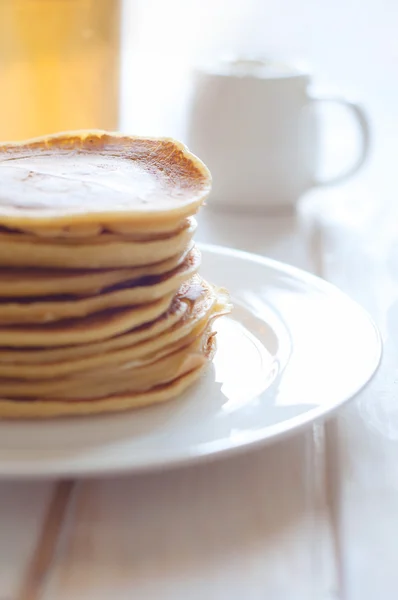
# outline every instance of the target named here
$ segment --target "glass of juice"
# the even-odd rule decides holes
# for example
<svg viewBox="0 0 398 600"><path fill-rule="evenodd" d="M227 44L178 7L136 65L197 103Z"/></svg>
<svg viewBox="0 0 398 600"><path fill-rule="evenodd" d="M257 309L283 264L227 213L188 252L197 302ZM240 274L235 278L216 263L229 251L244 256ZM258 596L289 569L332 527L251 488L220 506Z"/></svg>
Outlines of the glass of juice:
<svg viewBox="0 0 398 600"><path fill-rule="evenodd" d="M20 140L66 130L97 128L111 130L118 129L119 113L119 97L121 17L121 0L0 0L0 141Z"/></svg>

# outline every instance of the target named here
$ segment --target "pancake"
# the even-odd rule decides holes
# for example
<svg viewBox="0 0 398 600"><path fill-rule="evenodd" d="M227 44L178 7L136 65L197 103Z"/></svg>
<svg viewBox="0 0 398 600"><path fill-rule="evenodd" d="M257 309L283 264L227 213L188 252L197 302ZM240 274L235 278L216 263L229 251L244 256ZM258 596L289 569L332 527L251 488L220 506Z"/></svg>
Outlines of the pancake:
<svg viewBox="0 0 398 600"><path fill-rule="evenodd" d="M172 294L150 304L138 306L131 308L114 309L93 314L81 319L69 319L47 324L33 325L28 324L17 326L0 326L0 345L13 348L30 347L47 347L68 346L100 341L114 337L141 325L154 321L167 311L173 300Z"/></svg>
<svg viewBox="0 0 398 600"><path fill-rule="evenodd" d="M136 367L153 362L172 352L188 345L200 335L207 326L207 321L203 319L193 327L187 335L183 336L183 328L176 328L174 338L170 340L168 331L152 340L148 340L136 345L103 354L92 355L80 360L39 364L0 364L0 378L27 380L52 379L101 368L119 368L127 364Z"/></svg>
<svg viewBox="0 0 398 600"><path fill-rule="evenodd" d="M194 216L210 191L211 177L206 167L180 143L168 138L151 139L97 131L79 131L63 133L21 142L0 144L0 418L35 418L120 411L165 401L181 393L205 371L215 353L215 334L212 329L213 320L230 310L227 292L204 281L197 273L201 257L191 241L197 225Z"/></svg>
<svg viewBox="0 0 398 600"><path fill-rule="evenodd" d="M0 418L7 419L39 419L70 416L81 416L121 412L166 402L179 396L197 381L205 372L210 365L206 364L174 380L145 392L136 394L128 393L105 397L94 398L86 400L74 401L50 399L45 400L41 399L28 400L0 398Z"/></svg>
<svg viewBox="0 0 398 600"><path fill-rule="evenodd" d="M76 364L88 357L95 358L125 348L140 347L142 355L156 351L164 345L165 341L170 344L189 334L196 325L214 313L222 313L229 310L228 298L225 291L217 289L203 280L199 275L195 275L192 279L182 285L172 302L170 308L157 319L120 335L104 341L98 341L77 346L42 348L35 347L22 349L6 348L0 348L0 364L13 364L18 368L22 365L34 365L34 369L42 363L63 363ZM8 372L3 370L3 375Z"/></svg>
<svg viewBox="0 0 398 600"><path fill-rule="evenodd" d="M0 236L0 266L13 267L57 267L61 269L81 268L92 269L134 267L148 265L169 259L178 254L184 252L191 241L196 228L196 221L191 218L186 226L176 234L168 237L151 241L132 241L127 238L118 239L113 235L109 236L111 241L104 243L94 239L87 243L71 243L71 240L64 238L55 243L50 239L36 236L34 243L28 234L26 241L23 234ZM0 220L1 218L1 197L2 191L0 191Z"/></svg>
<svg viewBox="0 0 398 600"><path fill-rule="evenodd" d="M46 347L33 346L0 347L0 363L17 364L39 364L49 362L60 362L86 356L94 356L98 353L125 347L131 344L136 344L158 336L181 321L188 311L188 307L185 303L173 300L168 310L153 320L132 329L128 329L126 333L117 334L107 339L76 345L54 346L50 345Z"/></svg>
<svg viewBox="0 0 398 600"><path fill-rule="evenodd" d="M156 223L152 224L139 223L138 226L133 223L119 222L113 222L106 225L95 223L89 223L75 224L71 226L62 228L58 227L53 228L49 226L43 229L37 227L31 230L25 225L24 230L1 227L2 232L21 233L26 235L30 234L35 237L46 238L50 238L55 241L64 239L77 241L80 239L87 241L94 238L112 234L125 236L136 241L140 240L169 237L186 227L187 219L186 219L162 223Z"/></svg>
<svg viewBox="0 0 398 600"><path fill-rule="evenodd" d="M83 270L71 269L67 270L20 268L0 268L0 298L5 298L66 295L70 294L76 296L94 294L99 293L106 288L129 281L133 282L143 278L166 273L178 267L185 259L188 253L193 248L189 247L188 250L164 261L141 267L115 269Z"/></svg>
<svg viewBox="0 0 398 600"><path fill-rule="evenodd" d="M165 240L175 236L188 229L195 229L197 224L194 217L190 217L181 222L179 226L168 232L158 232L148 231L142 228L123 233L118 233L108 230L102 230L95 235L79 235L75 236L71 234L53 237L9 228L0 225L0 242L17 242L51 246L64 245L69 246L94 245L107 244L113 242L147 242Z"/></svg>
<svg viewBox="0 0 398 600"><path fill-rule="evenodd" d="M118 367L97 369L54 379L34 380L26 381L22 380L0 379L0 397L19 398L89 399L95 397L113 395L128 392L142 392L170 381L204 365L207 359L204 349L208 347L209 339L215 335L207 328L200 336L188 345L170 353L153 362L138 366L134 365L124 364Z"/></svg>
<svg viewBox="0 0 398 600"><path fill-rule="evenodd" d="M40 379L52 379L100 369L119 368L125 365L135 367L149 364L181 348L186 347L201 335L207 329L214 319L224 314L228 309L228 305L220 297L214 302L217 293L214 293L211 302L203 303L201 314L198 310L190 311L176 325L160 334L139 343L78 358L74 357L70 360L39 363L0 363L0 378L31 380ZM128 334L119 338L129 338Z"/></svg>
<svg viewBox="0 0 398 600"><path fill-rule="evenodd" d="M193 248L182 265L166 274L141 279L137 282L123 282L123 289L119 289L118 286L107 288L100 294L81 298L70 296L60 298L56 297L44 299L36 298L25 298L12 301L0 301L0 324L44 323L48 323L65 319L84 317L91 314L122 307L128 307L150 303L170 294L174 294L183 282L191 278L198 269L200 264L200 252Z"/></svg>
<svg viewBox="0 0 398 600"><path fill-rule="evenodd" d="M172 230L181 220L194 214L209 194L211 183L211 176L204 164L187 150L183 144L167 138L154 139L113 134L102 131L80 131L64 133L30 140L24 142L0 144L0 177L2 184L0 195L0 225L30 231L49 229L54 232L73 227L100 225L107 229L111 223L129 224L135 228L144 227L150 231L161 230L168 223Z"/></svg>

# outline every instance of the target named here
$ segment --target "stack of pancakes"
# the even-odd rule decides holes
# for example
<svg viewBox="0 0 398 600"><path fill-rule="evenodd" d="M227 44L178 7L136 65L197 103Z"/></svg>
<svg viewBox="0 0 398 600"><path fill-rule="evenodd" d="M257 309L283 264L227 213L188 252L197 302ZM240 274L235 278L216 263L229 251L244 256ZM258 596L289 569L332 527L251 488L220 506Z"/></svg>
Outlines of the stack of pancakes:
<svg viewBox="0 0 398 600"><path fill-rule="evenodd" d="M0 417L38 417L118 411L166 400L180 393L199 377L213 355L215 343L211 325L214 318L229 311L228 294L205 281L197 274L201 257L192 240L196 225L194 215L210 191L210 175L205 166L182 145L172 140L129 137L97 131L62 134L21 143L0 145Z"/></svg>

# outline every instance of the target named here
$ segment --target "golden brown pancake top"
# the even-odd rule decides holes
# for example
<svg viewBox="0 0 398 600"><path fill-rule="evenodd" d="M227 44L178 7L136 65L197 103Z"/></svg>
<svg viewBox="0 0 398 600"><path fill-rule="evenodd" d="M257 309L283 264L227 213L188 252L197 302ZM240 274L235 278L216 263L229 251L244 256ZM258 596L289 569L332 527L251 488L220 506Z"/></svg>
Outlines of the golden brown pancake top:
<svg viewBox="0 0 398 600"><path fill-rule="evenodd" d="M152 219L172 219L193 214L206 197L210 189L210 175L203 163L188 151L183 144L167 138L154 139L119 135L100 131L87 132L71 132L18 143L0 144L0 224L16 225L34 221L37 225L71 222L85 222L102 218L110 222L124 217L144 221Z"/></svg>

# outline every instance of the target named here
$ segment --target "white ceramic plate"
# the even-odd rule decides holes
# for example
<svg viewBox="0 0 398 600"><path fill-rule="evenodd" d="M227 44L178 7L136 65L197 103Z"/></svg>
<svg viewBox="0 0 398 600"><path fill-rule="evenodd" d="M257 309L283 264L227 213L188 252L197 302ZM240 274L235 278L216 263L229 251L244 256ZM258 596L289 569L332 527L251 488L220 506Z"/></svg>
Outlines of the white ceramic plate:
<svg viewBox="0 0 398 600"><path fill-rule="evenodd" d="M380 361L381 345L379 334L367 314L356 304L331 285L302 271L261 257L223 248L204 246L202 276L229 289L235 307L233 313L217 322L218 350L212 367L202 381L183 396L163 405L117 415L34 422L0 422L0 477L72 476L147 470L195 461L221 454L236 452L283 437L329 414L358 393L372 377Z"/></svg>

